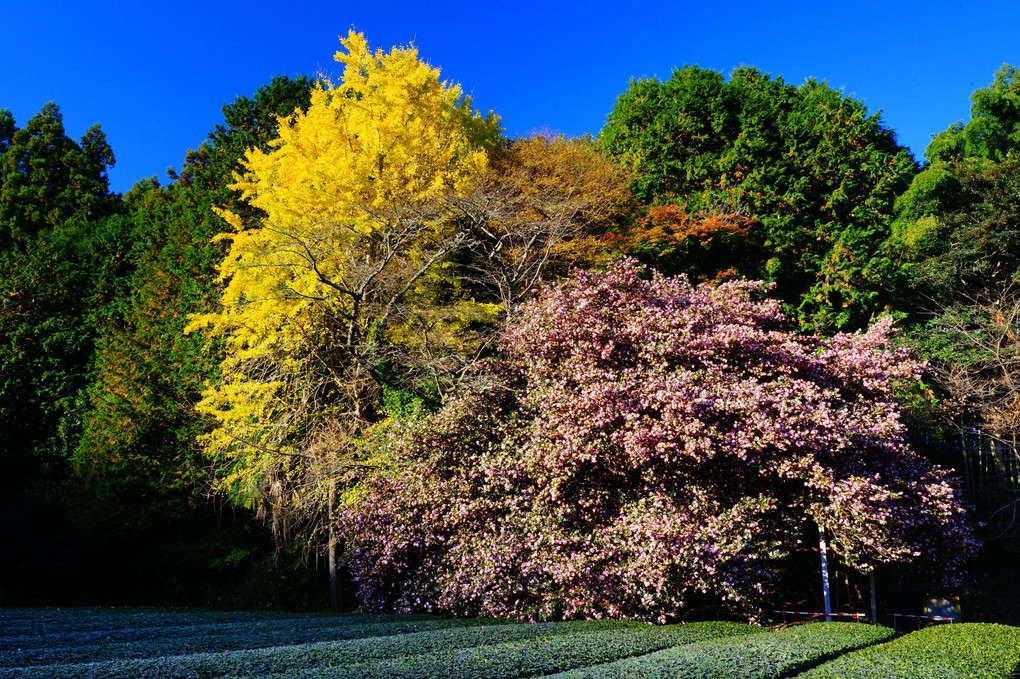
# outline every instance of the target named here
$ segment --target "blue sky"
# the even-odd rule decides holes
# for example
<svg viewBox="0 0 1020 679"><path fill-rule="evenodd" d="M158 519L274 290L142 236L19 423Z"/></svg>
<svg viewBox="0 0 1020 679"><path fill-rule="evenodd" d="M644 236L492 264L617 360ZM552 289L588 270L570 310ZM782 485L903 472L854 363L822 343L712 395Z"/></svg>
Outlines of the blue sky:
<svg viewBox="0 0 1020 679"><path fill-rule="evenodd" d="M492 0L475 2L218 1L213 0L143 3L108 0L48 1L0 0L6 33L0 43L0 108L10 109L20 127L49 100L60 105L68 133L77 139L92 123L100 122L118 158L110 180L115 191L126 191L139 179L155 175L161 178L222 119L221 106L253 92L277 74L295 75L337 72L332 57L350 26L364 32L371 45L384 48L414 42L423 58L473 95L476 107L499 114L508 133L515 136L538 130L555 130L569 135L598 134L615 100L633 78L668 78L675 67L692 64L729 73L735 66L750 65L797 85L812 76L865 101L920 159L930 136L969 116L969 93L988 84L1002 63L1020 64L1020 2L991 0L979 4L938 0L926 2L757 2L717 0L713 3L630 1L620 3Z"/></svg>

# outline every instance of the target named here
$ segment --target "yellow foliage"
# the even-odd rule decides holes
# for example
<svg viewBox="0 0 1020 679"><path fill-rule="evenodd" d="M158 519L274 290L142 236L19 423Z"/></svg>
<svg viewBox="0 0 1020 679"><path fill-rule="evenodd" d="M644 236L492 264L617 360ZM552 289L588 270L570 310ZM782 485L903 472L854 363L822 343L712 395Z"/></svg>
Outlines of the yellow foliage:
<svg viewBox="0 0 1020 679"><path fill-rule="evenodd" d="M310 107L279 120L279 136L268 151L249 149L233 188L266 215L259 224L245 224L235 213L220 212L233 231L219 238L230 240L230 249L220 268L222 309L192 318L188 330L202 329L225 338L227 357L222 365L223 382L208 388L197 408L219 424L203 441L208 453L230 469L222 481L225 490L243 498L273 475L288 474L314 444L315 419L360 412L359 388L345 392L336 383L365 376L365 348L374 329L388 324L395 302L417 293L457 237L457 224L447 199L468 193L482 181L487 171L488 149L500 135L497 118L477 114L459 87L439 80L439 70L420 61L414 47L371 51L363 35L350 31L335 59L344 66L340 83L320 82L312 92Z"/></svg>
<svg viewBox="0 0 1020 679"><path fill-rule="evenodd" d="M459 87L439 81L439 71L418 60L416 49L410 48L371 53L362 35L352 32L343 42L349 53L338 52L335 59L345 65L340 85L322 81L312 93L312 104L305 115L297 114L280 127L280 136L269 153L253 150L247 154L247 172L236 185L249 201L283 223L360 220L374 210L385 209L397 202L411 204L436 198L447 191L465 191L485 167L486 157L479 145L497 131L495 119L477 116ZM285 186L285 191L270 189Z"/></svg>

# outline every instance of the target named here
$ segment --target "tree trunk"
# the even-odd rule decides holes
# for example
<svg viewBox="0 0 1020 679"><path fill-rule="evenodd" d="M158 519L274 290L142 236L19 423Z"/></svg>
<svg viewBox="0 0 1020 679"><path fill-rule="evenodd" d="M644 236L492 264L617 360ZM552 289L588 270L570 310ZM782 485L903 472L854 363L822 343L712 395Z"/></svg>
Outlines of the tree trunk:
<svg viewBox="0 0 1020 679"><path fill-rule="evenodd" d="M335 485L331 484L329 489L328 508L328 559L330 595L330 602L331 610L335 612L340 611L340 596L338 578L338 543L335 524L336 500L336 494Z"/></svg>

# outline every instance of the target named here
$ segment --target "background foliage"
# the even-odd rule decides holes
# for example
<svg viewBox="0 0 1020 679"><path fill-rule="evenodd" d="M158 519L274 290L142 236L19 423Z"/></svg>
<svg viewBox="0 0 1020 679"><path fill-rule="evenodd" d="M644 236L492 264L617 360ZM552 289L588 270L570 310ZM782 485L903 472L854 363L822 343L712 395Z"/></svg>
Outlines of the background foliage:
<svg viewBox="0 0 1020 679"><path fill-rule="evenodd" d="M669 206L696 222L716 219L716 228L685 233L683 248L651 243L637 230L633 250L668 273L685 272L711 279L723 272L776 283L775 294L787 304L804 329L825 331L859 326L888 302L887 257L881 247L889 233L894 200L906 187L917 169L907 150L897 144L893 133L858 101L812 79L797 87L747 66L735 70L727 80L718 72L696 67L677 69L669 80L635 80L618 99L598 140L611 156L634 171L634 192L645 205ZM709 258L689 258L690 250L721 250ZM720 228L719 221L741 226L739 234Z"/></svg>
<svg viewBox="0 0 1020 679"><path fill-rule="evenodd" d="M844 569L897 563L953 575L975 548L952 479L907 447L908 424L918 452L959 467L993 538L1020 534L1007 516L1020 491L1020 459L1015 446L1020 397L1012 382L1017 362L1018 93L1015 67L1005 66L973 96L972 117L935 136L921 171L876 114L821 81L794 86L749 67L729 75L687 66L665 81L635 81L622 93L597 140L548 135L509 140L412 48L374 51L353 31L344 42L342 81L334 84L282 77L223 108L224 120L166 181L143 179L125 196L110 194L106 173L115 158L99 125L71 140L53 103L22 126L0 110L0 540L10 553L1 570L0 601L236 604L269 601L299 605L317 559L332 573L345 538L366 605L535 617L632 616L654 619L707 603L755 611L815 523L826 527ZM884 311L900 319L909 348L933 366L925 382L896 344ZM652 266L647 273L617 261L627 253Z"/></svg>

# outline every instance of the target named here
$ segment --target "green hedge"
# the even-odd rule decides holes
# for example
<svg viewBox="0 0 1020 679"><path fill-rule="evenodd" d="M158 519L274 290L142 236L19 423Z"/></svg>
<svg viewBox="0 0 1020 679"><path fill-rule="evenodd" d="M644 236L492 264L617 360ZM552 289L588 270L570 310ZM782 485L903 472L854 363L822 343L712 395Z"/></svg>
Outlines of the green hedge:
<svg viewBox="0 0 1020 679"><path fill-rule="evenodd" d="M697 679L740 677L747 679L830 679L885 678L1020 679L1020 628L985 624L958 624L932 627L897 638L890 629L850 623L814 623L772 632L736 623L702 623L657 627L634 622L596 621L530 624L478 619L445 619L429 616L350 616L99 609L31 610L0 610L0 679L238 677L342 677L350 679L413 678L487 679L546 676L567 679L622 677Z"/></svg>
<svg viewBox="0 0 1020 679"><path fill-rule="evenodd" d="M296 615L289 613L261 612L220 612L178 609L98 608L73 608L28 608L0 609L0 638L9 636L14 631L21 635L29 635L95 632L118 630L129 630L140 626L149 627L175 627L200 624L225 624L251 622L261 622L274 619L320 619L324 616L314 614Z"/></svg>
<svg viewBox="0 0 1020 679"><path fill-rule="evenodd" d="M306 670L310 668L343 666L368 660L443 652L450 649L469 648L580 632L617 631L653 629L645 625L607 621L580 621L567 623L517 624L486 624L381 636L365 636L365 629L369 624L353 628L358 638L336 641L255 647L229 651L154 656L144 659L110 659L94 658L95 662L81 662L12 667L4 660L9 669L0 670L0 678L63 679L98 677L106 679L132 679L144 677L174 678L181 677L216 677L244 672L249 675L263 676L270 673Z"/></svg>
<svg viewBox="0 0 1020 679"><path fill-rule="evenodd" d="M0 636L1 666L25 666L152 658L163 656L258 648L273 646L366 638L495 624L490 620L440 619L380 621L374 618L330 616L256 620L218 624L213 623L172 626L125 626L113 629L48 634Z"/></svg>
<svg viewBox="0 0 1020 679"><path fill-rule="evenodd" d="M441 677L445 679L507 679L542 676L550 673L607 662L671 647L710 639L759 632L759 628L737 623L710 622L668 626L594 631L547 638L525 640L463 649L453 649L424 654L399 656L384 660L331 667L325 666L312 667L302 672L291 672L269 675L275 677L299 677L310 679L342 677L346 679L429 679ZM255 676L250 670L236 675L231 679L240 679Z"/></svg>
<svg viewBox="0 0 1020 679"><path fill-rule="evenodd" d="M798 676L811 679L850 679L880 677L884 679L1010 679L1020 676L1020 628L1001 625L969 623L933 626L908 634L893 641L845 655Z"/></svg>
<svg viewBox="0 0 1020 679"><path fill-rule="evenodd" d="M217 612L196 610L164 609L63 608L55 609L0 609L0 650L25 645L45 646L55 639L65 638L70 641L135 640L141 633L156 638L170 630L185 630L199 628L226 630L254 625L270 628L309 628L369 622L373 624L388 623L430 622L451 625L491 624L501 622L493 619L447 618L431 615L374 615L319 613L300 614L276 612Z"/></svg>
<svg viewBox="0 0 1020 679"><path fill-rule="evenodd" d="M772 632L696 643L606 664L583 668L554 675L558 679L599 679L627 677L686 679L727 679L734 677L749 679L776 679L788 677L847 651L865 647L891 638L895 632L886 628L850 623L813 623Z"/></svg>

